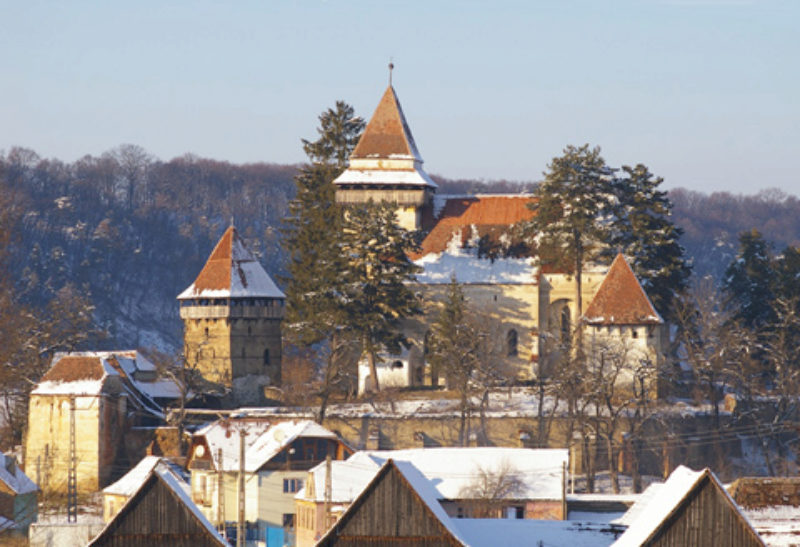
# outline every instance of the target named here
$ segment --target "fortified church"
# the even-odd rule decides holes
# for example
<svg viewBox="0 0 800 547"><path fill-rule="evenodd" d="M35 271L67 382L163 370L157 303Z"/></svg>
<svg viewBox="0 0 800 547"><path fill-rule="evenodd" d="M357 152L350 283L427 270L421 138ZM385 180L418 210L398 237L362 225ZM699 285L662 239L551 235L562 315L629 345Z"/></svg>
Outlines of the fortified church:
<svg viewBox="0 0 800 547"><path fill-rule="evenodd" d="M491 318L490 332L512 378L522 382L549 375L558 362L560 341L582 322L591 344L613 341L626 347L631 364L647 360L655 365L662 363L667 342L667 328L621 254L610 266L590 265L584 273L582 287L585 310L576 309L576 282L570 272L539 269L534 256L520 257L505 252L514 244L514 225L532 218L531 195L437 195L437 186L426 170L393 86L388 86L349 160L349 166L334 182L337 202L346 206L375 201L395 202L398 222L403 228L424 234L419 253L410 257L421 269L413 288L423 301L424 314L404 325L410 345L401 355L383 355L378 370L380 386L403 387L446 384L425 361L425 339L453 276L462 285L469 307ZM231 389L238 404L258 404L265 386L280 385L281 349L280 326L286 301L283 294L245 246L233 226L226 231L194 283L178 297L185 326L185 349L188 366L195 366L205 379ZM359 366L359 392L367 391L372 384L367 365ZM479 256L479 247L484 243L501 250L493 259Z"/></svg>

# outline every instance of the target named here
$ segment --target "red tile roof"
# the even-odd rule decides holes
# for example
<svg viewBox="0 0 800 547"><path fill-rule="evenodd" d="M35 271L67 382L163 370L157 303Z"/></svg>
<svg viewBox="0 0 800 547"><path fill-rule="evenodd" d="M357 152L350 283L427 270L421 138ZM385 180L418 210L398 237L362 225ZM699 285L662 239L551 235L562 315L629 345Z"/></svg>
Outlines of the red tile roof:
<svg viewBox="0 0 800 547"><path fill-rule="evenodd" d="M664 322L653 306L632 270L622 255L618 253L584 315L584 320L590 324L609 325L626 325L659 324Z"/></svg>
<svg viewBox="0 0 800 547"><path fill-rule="evenodd" d="M194 283L195 290L198 292L205 290L222 290L231 288L231 261L233 245L233 238L238 236L234 227L230 226L225 232L213 250L208 260L199 274Z"/></svg>
<svg viewBox="0 0 800 547"><path fill-rule="evenodd" d="M75 356L67 355L58 360L44 375L40 382L44 382L48 381L65 383L86 380L101 380L105 375L105 371L102 363L102 359L98 356Z"/></svg>
<svg viewBox="0 0 800 547"><path fill-rule="evenodd" d="M389 86L382 97L375 111L350 158L387 158L391 156L412 156L421 161L412 135L393 87Z"/></svg>
<svg viewBox="0 0 800 547"><path fill-rule="evenodd" d="M447 198L445 204L437 218L428 220L434 224L421 244L421 253L411 258L416 259L427 254L443 252L456 233L460 232L462 245L472 236L473 225L480 236L487 236L495 240L503 234L508 234L511 226L522 221L529 220L534 213L527 206L533 199L528 195L510 195L508 196L472 196Z"/></svg>

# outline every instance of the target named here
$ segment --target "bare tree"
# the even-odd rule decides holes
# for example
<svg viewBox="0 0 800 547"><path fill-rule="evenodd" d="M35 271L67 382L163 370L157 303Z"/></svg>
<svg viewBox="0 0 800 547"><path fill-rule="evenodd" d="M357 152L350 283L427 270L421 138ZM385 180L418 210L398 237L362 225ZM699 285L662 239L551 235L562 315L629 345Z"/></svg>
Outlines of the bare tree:
<svg viewBox="0 0 800 547"><path fill-rule="evenodd" d="M478 466L474 477L471 482L462 488L459 493L459 498L471 500L472 518L496 518L501 517L502 508L511 500L517 499L524 492L525 486L517 469L512 466L509 462L504 460L494 470Z"/></svg>

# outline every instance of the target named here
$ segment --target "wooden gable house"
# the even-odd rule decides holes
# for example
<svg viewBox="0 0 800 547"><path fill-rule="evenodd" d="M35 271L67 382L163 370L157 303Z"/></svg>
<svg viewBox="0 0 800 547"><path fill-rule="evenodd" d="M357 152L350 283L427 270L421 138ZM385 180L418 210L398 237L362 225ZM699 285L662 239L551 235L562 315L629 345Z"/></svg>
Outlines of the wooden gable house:
<svg viewBox="0 0 800 547"><path fill-rule="evenodd" d="M680 465L664 484L656 485L657 491L648 496L646 491L641 504L637 502L617 523L628 524L628 528L613 545L617 547L648 546L673 547L723 545L731 547L747 547L764 546L763 541L709 468L696 472Z"/></svg>
<svg viewBox="0 0 800 547"><path fill-rule="evenodd" d="M172 474L155 469L137 491L106 526L97 537L90 542L90 546L126 547L130 546L211 547L227 546L228 544L204 516Z"/></svg>
<svg viewBox="0 0 800 547"><path fill-rule="evenodd" d="M346 546L367 545L371 547L392 546L403 544L411 544L429 547L465 545L458 532L450 523L450 519L436 500L436 493L430 483L414 466L407 462L399 462L389 459L336 523L316 545L321 546Z"/></svg>

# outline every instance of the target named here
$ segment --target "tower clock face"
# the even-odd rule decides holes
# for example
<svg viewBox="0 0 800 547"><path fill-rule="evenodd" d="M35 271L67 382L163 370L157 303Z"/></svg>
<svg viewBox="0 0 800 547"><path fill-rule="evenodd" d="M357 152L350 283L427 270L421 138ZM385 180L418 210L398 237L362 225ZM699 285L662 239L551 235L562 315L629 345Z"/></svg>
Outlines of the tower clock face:
<svg viewBox="0 0 800 547"><path fill-rule="evenodd" d="M203 457L205 454L205 448L203 445L199 445L195 447L194 453L196 457Z"/></svg>

